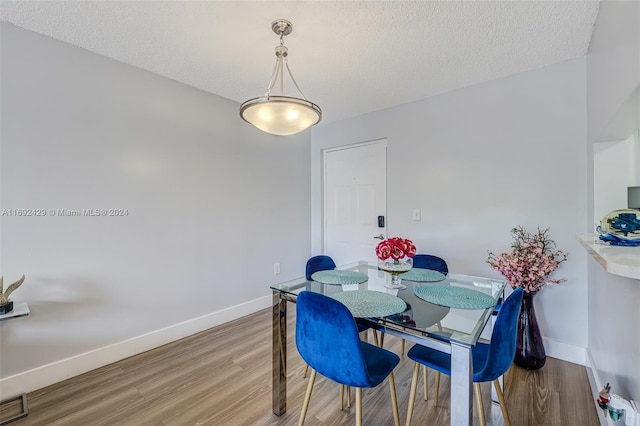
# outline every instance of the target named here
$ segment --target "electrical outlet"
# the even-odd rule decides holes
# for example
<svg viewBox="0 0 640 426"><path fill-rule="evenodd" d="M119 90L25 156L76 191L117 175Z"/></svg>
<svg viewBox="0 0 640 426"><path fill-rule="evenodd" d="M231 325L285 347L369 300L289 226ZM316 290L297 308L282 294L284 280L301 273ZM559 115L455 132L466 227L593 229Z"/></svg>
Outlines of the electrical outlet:
<svg viewBox="0 0 640 426"><path fill-rule="evenodd" d="M274 275L280 274L281 270L281 266L279 262L275 262L274 265L273 269L274 271Z"/></svg>

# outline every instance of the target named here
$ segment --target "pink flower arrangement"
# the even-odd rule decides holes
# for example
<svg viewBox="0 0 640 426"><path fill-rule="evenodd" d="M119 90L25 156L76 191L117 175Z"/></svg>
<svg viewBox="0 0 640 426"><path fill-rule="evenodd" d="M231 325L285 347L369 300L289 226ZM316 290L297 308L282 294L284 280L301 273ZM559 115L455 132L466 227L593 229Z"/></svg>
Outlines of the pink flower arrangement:
<svg viewBox="0 0 640 426"><path fill-rule="evenodd" d="M381 241L376 248L376 254L379 259L383 261L391 258L395 261L405 257L413 257L416 253L416 248L411 240L398 237L394 237Z"/></svg>
<svg viewBox="0 0 640 426"><path fill-rule="evenodd" d="M487 261L491 268L500 272L512 287L522 287L525 292L536 292L542 289L545 285L558 284L568 280L565 278L554 279L549 277L567 257L567 253L557 249L554 241L549 238L548 234L549 228L542 230L539 227L536 233L529 233L522 226L511 230L513 240L511 252L498 255L490 252Z"/></svg>

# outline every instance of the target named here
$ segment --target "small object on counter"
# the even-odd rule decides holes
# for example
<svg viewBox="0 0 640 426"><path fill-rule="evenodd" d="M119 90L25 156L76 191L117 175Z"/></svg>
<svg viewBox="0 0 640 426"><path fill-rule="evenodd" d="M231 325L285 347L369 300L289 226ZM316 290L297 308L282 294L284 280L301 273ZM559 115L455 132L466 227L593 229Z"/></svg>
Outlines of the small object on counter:
<svg viewBox="0 0 640 426"><path fill-rule="evenodd" d="M611 420L615 422L620 422L627 426L640 426L640 412L638 412L638 408L634 402L623 399L622 397L616 394L611 394L608 411Z"/></svg>
<svg viewBox="0 0 640 426"><path fill-rule="evenodd" d="M599 392L599 396L597 402L599 407L604 410L607 410L610 399L610 392L611 388L609 383L607 383L605 387Z"/></svg>

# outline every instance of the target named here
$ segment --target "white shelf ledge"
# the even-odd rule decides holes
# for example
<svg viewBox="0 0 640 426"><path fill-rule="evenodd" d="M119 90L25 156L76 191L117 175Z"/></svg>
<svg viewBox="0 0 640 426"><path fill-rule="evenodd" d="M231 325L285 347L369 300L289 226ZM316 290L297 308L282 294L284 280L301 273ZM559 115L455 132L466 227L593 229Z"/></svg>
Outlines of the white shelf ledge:
<svg viewBox="0 0 640 426"><path fill-rule="evenodd" d="M640 247L634 247L614 246L605 244L599 241L597 234L579 234L578 238L580 242L585 248L607 272L624 277L640 280Z"/></svg>

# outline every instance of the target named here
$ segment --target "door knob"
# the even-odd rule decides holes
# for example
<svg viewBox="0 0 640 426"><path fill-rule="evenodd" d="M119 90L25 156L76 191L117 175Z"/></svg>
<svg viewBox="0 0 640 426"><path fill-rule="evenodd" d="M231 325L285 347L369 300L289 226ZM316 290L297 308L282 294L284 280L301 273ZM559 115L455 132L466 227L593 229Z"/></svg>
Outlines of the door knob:
<svg viewBox="0 0 640 426"><path fill-rule="evenodd" d="M377 236L372 237L375 239L377 239L384 240L385 238L383 234L381 234Z"/></svg>

